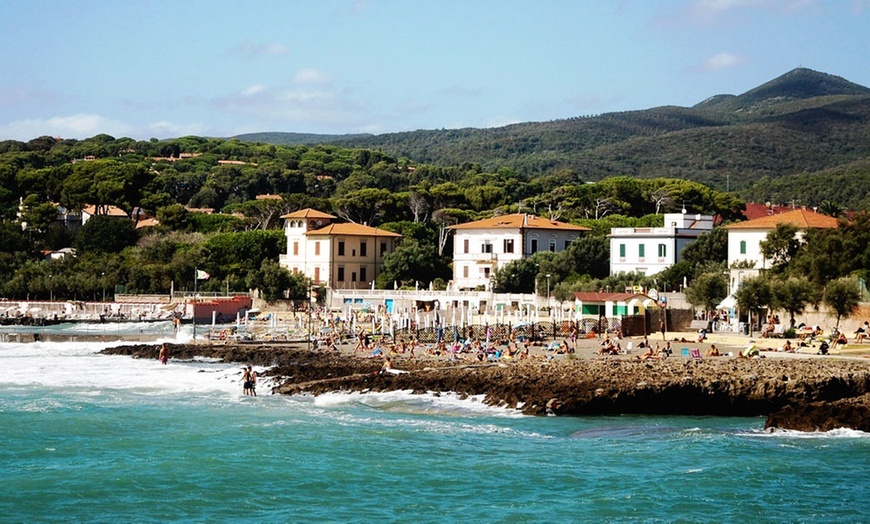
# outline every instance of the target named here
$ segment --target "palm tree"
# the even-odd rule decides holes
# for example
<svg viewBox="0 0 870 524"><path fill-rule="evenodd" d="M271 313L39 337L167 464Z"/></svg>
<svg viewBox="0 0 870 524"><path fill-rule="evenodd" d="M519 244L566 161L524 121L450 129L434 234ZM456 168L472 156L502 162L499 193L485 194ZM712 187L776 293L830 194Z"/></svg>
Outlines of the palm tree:
<svg viewBox="0 0 870 524"><path fill-rule="evenodd" d="M841 206L835 202L828 200L824 200L817 209L820 213L834 217L838 217L842 214L843 210Z"/></svg>

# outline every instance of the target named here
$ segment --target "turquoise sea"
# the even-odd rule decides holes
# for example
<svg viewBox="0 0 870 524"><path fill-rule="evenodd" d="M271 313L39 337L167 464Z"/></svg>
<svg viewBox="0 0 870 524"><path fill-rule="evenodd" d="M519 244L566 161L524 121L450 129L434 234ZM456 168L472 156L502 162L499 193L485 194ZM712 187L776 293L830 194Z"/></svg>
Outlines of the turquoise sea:
<svg viewBox="0 0 870 524"><path fill-rule="evenodd" d="M476 399L402 393L300 397L271 396L266 382L259 385L260 398L241 396L240 367L208 362L159 362L96 354L110 343L0 343L0 520L7 522L386 522L868 522L870 513L870 435L846 430L820 434L763 432L763 418L645 417L536 418L484 406Z"/></svg>

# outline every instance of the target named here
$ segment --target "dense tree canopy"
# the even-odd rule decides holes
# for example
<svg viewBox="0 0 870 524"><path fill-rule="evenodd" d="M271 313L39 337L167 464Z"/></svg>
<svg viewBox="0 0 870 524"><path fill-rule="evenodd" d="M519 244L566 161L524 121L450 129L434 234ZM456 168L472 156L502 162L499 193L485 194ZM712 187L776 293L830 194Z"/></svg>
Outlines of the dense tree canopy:
<svg viewBox="0 0 870 524"><path fill-rule="evenodd" d="M588 177L585 171L555 165L542 172L525 169L521 165L492 167L467 157L450 166L419 163L378 151L323 145L280 146L201 137L183 137L166 141L143 141L99 135L83 141L40 137L28 142L0 141L0 214L4 243L0 248L0 296L98 296L118 284L131 292L160 292L191 287L194 268L207 270L213 278L199 284L206 290L243 289L254 283L270 297L300 294L277 269L264 260L276 261L286 248L280 215L310 206L349 220L400 232L404 239L377 282L380 286L449 280L452 240L448 226L503 213L526 212L588 226L594 229L560 253L541 255L495 275L496 285L512 289L532 290L549 273L552 290L569 296L573 290L614 288L641 283L674 290L684 279L690 283L703 274L724 270L725 248L725 231L717 228L684 251L683 262L654 279L638 275L609 276L608 234L612 227L661 226L662 213L687 209L689 213L715 213L732 220L743 206L737 197L688 180L650 176ZM862 214L835 231L810 231L796 250L790 250L786 277L804 275L818 287L834 277L864 274L870 265L870 221ZM88 205L97 205L97 215L79 229L60 224L58 204L73 213ZM79 248L78 256L51 262L42 260L44 250L71 246ZM99 215L110 206L118 206L137 220L119 220ZM149 215L158 219L161 225L134 230L134 225Z"/></svg>

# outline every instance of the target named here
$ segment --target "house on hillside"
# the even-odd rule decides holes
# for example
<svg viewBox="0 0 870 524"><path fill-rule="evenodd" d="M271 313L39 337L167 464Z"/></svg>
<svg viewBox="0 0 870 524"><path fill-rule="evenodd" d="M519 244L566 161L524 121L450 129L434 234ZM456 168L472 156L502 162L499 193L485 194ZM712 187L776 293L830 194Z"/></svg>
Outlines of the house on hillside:
<svg viewBox="0 0 870 524"><path fill-rule="evenodd" d="M713 215L691 215L683 213L666 213L664 217L664 227L612 228L610 236L610 274L635 272L647 275L653 275L662 271L680 261L680 256L684 248L696 240L700 235L711 231L713 227Z"/></svg>
<svg viewBox="0 0 870 524"><path fill-rule="evenodd" d="M93 217L98 215L107 216L114 218L129 218L126 212L122 209L116 206L110 205L87 205L82 209L81 216L81 222L83 226L86 223Z"/></svg>
<svg viewBox="0 0 870 524"><path fill-rule="evenodd" d="M279 264L294 272L302 272L317 285L325 285L332 289L369 289L382 270L384 257L393 252L401 235L381 229L354 223L342 223L333 215L308 208L281 216L285 223L284 229L287 240L287 253L279 257Z"/></svg>
<svg viewBox="0 0 870 524"><path fill-rule="evenodd" d="M760 244L766 239L768 234L781 224L789 224L797 227L799 238L807 229L832 229L838 227L838 222L836 218L821 214L808 209L801 208L725 226L728 233L728 265L730 269L730 282L729 286L732 303L734 294L744 280L758 276L762 270L770 267L771 263L762 256ZM731 301L725 305L731 305Z"/></svg>
<svg viewBox="0 0 870 524"><path fill-rule="evenodd" d="M517 213L451 226L450 228L454 233L453 288L459 290L490 289L492 277L496 271L510 262L526 258L541 250L556 252L564 251L572 241L580 237L588 228L526 214Z"/></svg>

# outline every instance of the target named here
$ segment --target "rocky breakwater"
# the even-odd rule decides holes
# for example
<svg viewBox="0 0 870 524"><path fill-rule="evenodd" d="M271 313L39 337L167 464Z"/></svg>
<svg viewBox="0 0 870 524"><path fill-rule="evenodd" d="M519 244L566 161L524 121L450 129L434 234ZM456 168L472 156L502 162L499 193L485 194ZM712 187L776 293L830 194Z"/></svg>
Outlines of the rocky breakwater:
<svg viewBox="0 0 870 524"><path fill-rule="evenodd" d="M815 405L830 407L836 402L870 393L870 361L819 359L740 359L724 357L699 360L674 357L660 361L648 361L619 357L553 360L541 359L487 363L448 362L441 360L397 360L394 366L408 372L400 374L379 373L382 360L356 357L346 353L311 352L290 346L188 345L170 345L170 358L183 359L198 356L271 367L266 374L276 378L274 392L284 394L317 394L336 391L374 391L407 390L418 392L454 392L461 395L481 395L487 404L519 409L527 414L540 415L546 412L547 404L557 405L556 412L563 415L649 414L740 416L770 415L786 408L808 410ZM125 346L105 351L149 358L157 358L158 346ZM801 411L793 411L794 417L774 419L769 425L793 428ZM838 422L839 426L856 427L844 418ZM814 423L813 428L827 426Z"/></svg>

